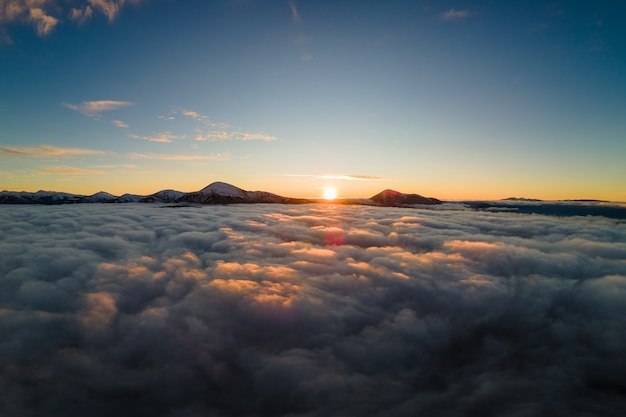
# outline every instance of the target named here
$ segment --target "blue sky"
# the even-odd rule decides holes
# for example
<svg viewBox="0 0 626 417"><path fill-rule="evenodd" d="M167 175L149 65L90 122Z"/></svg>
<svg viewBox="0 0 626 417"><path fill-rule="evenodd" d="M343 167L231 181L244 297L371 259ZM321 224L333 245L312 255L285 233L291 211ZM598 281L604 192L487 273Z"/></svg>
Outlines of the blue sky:
<svg viewBox="0 0 626 417"><path fill-rule="evenodd" d="M626 28L623 23L626 7L618 2L551 2L291 1L112 1L0 0L0 189L35 191L45 189L90 194L100 190L145 194L168 188L191 192L219 179L250 190L261 189L295 197L319 197L322 187L335 186L341 196L368 197L387 187L445 199L522 196L548 199L595 198L626 201L626 48Z"/></svg>

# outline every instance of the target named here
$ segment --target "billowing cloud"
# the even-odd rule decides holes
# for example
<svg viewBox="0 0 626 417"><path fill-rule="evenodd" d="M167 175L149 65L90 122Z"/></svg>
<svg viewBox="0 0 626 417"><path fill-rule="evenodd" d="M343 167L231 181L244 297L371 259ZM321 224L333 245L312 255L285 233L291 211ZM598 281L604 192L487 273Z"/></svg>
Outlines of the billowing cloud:
<svg viewBox="0 0 626 417"><path fill-rule="evenodd" d="M130 153L129 156L134 159L154 159L158 160L179 161L189 161L212 160L226 160L230 159L230 154L226 153L221 153L205 155L192 155L170 154L139 153Z"/></svg>
<svg viewBox="0 0 626 417"><path fill-rule="evenodd" d="M101 113L105 111L110 111L129 106L131 106L133 103L125 101L105 100L99 100L97 101L87 101L82 103L78 105L63 103L63 105L69 109L79 112L89 117L95 118L99 118Z"/></svg>
<svg viewBox="0 0 626 417"><path fill-rule="evenodd" d="M20 147L0 146L0 157L20 157L33 158L68 157L81 156L102 155L106 153L104 151L76 148L64 148L46 145L40 146L30 146Z"/></svg>
<svg viewBox="0 0 626 417"><path fill-rule="evenodd" d="M105 172L94 170L84 169L75 167L65 166L53 166L49 167L42 167L37 171L43 174L66 175L95 175L102 174Z"/></svg>
<svg viewBox="0 0 626 417"><path fill-rule="evenodd" d="M159 133L149 136L142 136L133 134L129 135L129 137L142 140L154 142L166 143L170 143L174 140L178 140L183 139L187 136L183 135L175 135L170 132L163 132Z"/></svg>
<svg viewBox="0 0 626 417"><path fill-rule="evenodd" d="M4 389L0 409L7 415L88 415L221 416L286 415L316 416L517 415L622 415L625 409L626 367L622 356L626 348L626 226L623 221L599 217L559 217L451 210L447 211L327 205L244 205L164 208L156 205L0 206L0 335L8 335L0 345L0 384Z"/></svg>
<svg viewBox="0 0 626 417"><path fill-rule="evenodd" d="M472 13L468 10L459 10L451 9L441 14L441 18L445 20L458 20L466 18L472 15Z"/></svg>

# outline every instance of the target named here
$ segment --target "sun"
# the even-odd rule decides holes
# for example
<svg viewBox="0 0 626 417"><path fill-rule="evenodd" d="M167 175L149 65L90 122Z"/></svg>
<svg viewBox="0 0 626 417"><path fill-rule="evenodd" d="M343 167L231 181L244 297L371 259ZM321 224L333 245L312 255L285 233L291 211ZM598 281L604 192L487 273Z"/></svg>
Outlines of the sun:
<svg viewBox="0 0 626 417"><path fill-rule="evenodd" d="M328 200L332 200L336 198L337 197L337 193L335 188L331 187L326 187L323 192L324 198L324 199Z"/></svg>

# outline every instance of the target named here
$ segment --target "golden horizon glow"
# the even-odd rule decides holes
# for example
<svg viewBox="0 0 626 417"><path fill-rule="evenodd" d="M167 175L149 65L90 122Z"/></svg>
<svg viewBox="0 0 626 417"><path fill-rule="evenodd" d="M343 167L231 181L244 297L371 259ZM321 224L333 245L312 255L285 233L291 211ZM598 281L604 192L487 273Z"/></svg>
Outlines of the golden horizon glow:
<svg viewBox="0 0 626 417"><path fill-rule="evenodd" d="M334 200L336 197L337 199L337 192L335 188L333 187L326 187L325 189L324 187L323 193L324 199L329 200Z"/></svg>

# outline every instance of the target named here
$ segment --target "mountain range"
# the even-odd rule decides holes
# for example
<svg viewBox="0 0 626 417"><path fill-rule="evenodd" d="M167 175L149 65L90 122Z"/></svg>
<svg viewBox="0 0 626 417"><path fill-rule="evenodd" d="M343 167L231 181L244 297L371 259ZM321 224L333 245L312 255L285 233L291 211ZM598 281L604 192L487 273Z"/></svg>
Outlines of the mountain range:
<svg viewBox="0 0 626 417"><path fill-rule="evenodd" d="M245 204L262 203L285 204L308 204L315 203L356 204L380 206L405 207L416 205L427 205L442 204L440 200L421 196L417 194L406 194L391 190L385 190L368 199L338 199L334 200L302 199L286 197L264 191L247 191L227 183L221 182L215 182L198 191L186 193L174 190L162 190L150 195L145 196L133 194L125 194L117 196L102 191L89 196L51 191L24 192L0 191L0 204L45 204L49 205L89 203L134 203L199 204Z"/></svg>

